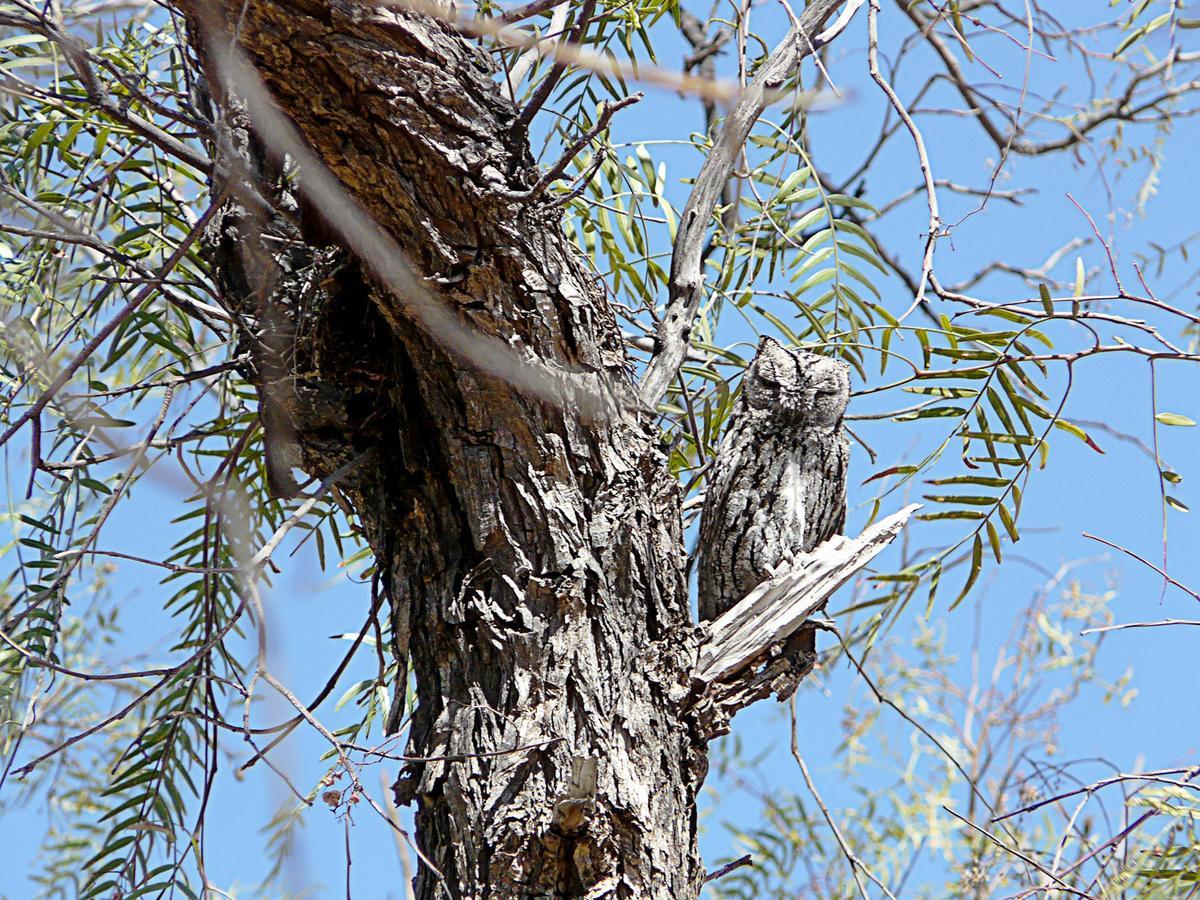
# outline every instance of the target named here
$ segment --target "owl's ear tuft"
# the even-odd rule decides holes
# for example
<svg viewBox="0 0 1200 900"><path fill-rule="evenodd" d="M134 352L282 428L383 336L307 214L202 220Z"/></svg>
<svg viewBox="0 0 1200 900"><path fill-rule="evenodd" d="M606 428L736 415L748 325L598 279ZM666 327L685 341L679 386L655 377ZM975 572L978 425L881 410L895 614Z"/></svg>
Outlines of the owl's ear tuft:
<svg viewBox="0 0 1200 900"><path fill-rule="evenodd" d="M768 336L763 336L760 340L756 355L750 366L754 375L763 381L776 385L785 384L793 378L796 367L795 359L790 351L779 342Z"/></svg>

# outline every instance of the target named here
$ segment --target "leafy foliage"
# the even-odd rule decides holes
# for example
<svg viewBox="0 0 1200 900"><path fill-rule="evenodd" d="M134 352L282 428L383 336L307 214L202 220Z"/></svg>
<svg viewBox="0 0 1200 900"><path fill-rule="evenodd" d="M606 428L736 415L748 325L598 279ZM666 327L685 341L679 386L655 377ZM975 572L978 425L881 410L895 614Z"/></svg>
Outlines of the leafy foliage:
<svg viewBox="0 0 1200 900"><path fill-rule="evenodd" d="M87 52L122 105L122 118L101 111L54 41L31 33L6 39L4 70L18 85L0 119L0 164L8 212L0 254L0 297L4 310L0 347L6 393L47 402L32 418L30 499L15 505L0 660L0 749L11 759L37 722L47 761L31 763L54 816L38 881L48 896L153 895L168 888L199 896L194 873L203 871L202 825L193 818L206 805L217 760L218 726L240 709L249 672L240 643L248 601L237 572L287 516L282 504L264 493L265 475L254 392L230 362L236 339L228 317L217 307L206 264L196 247L197 211L208 205L206 176L162 151L151 136L160 131L192 144L204 123L189 100L190 67L176 28L127 22ZM104 655L120 625L115 608L99 599L116 567L103 540L135 495L181 489L187 497L174 520L174 544L160 545L165 620L173 623L169 665L145 669L133 658L131 675L113 675L125 666ZM344 524L322 503L304 527L323 557L327 532L342 556ZM102 706L87 682L113 678L114 707ZM81 355L82 364L65 390L55 380ZM82 722L98 732L96 739L75 744ZM348 727L356 735L374 715L374 700L364 721Z"/></svg>

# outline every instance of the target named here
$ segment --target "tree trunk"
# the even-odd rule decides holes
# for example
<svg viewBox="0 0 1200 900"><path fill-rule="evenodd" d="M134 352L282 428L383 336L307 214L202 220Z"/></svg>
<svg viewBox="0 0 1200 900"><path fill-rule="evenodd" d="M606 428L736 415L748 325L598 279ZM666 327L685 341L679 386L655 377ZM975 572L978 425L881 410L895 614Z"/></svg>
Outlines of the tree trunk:
<svg viewBox="0 0 1200 900"><path fill-rule="evenodd" d="M765 682L726 706L695 677L704 631L694 625L688 608L679 496L651 417L638 411L619 330L601 286L562 233L559 213L543 202L513 199L539 179L512 104L500 97L489 57L451 28L424 16L328 0L236 0L224 8L225 22L280 106L324 164L388 235L459 323L507 344L514 358L543 365L607 397L606 412L581 411L564 390L556 403L480 369L412 316L412 298L399 297L338 243L337 216L286 193L270 134L247 138L237 104L228 98L199 6L190 9L196 46L225 119L229 144L213 156L250 163L272 211L254 213L232 203L210 240L213 266L230 302L258 334L244 341L260 396L273 486L285 486L291 464L322 477L362 457L338 485L374 551L389 599L398 655L410 654L418 694L406 753L428 760L406 765L395 787L399 801L416 803L417 843L427 860L417 879L417 897L696 897L704 875L697 851L696 795L706 772L706 743L725 728L731 710L770 689Z"/></svg>

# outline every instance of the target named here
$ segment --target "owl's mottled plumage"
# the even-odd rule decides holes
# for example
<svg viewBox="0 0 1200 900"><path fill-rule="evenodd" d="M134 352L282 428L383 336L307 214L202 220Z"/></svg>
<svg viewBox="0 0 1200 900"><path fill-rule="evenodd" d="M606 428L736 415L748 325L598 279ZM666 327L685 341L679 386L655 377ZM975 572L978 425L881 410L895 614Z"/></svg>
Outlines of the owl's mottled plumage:
<svg viewBox="0 0 1200 900"><path fill-rule="evenodd" d="M840 361L803 351L792 351L770 338L763 338L744 376L741 391L708 478L708 486L701 517L698 550L699 614L702 621L717 618L773 573L777 565L814 548L843 529L845 519L848 446L842 421L849 398L849 367Z"/></svg>

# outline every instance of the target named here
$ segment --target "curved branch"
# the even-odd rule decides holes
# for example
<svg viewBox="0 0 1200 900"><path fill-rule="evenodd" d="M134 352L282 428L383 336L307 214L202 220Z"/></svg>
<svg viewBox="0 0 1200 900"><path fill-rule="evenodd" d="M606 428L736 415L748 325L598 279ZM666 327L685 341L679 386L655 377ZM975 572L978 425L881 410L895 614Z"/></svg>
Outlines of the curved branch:
<svg viewBox="0 0 1200 900"><path fill-rule="evenodd" d="M684 210L673 247L668 302L656 332L657 353L650 362L639 391L646 407L654 409L684 361L692 325L703 296L703 244L719 199L748 135L776 90L788 79L801 60L838 35L861 4L861 0L852 0L830 30L819 31L843 0L816 0L805 9L792 29L769 55L730 113L696 180Z"/></svg>

